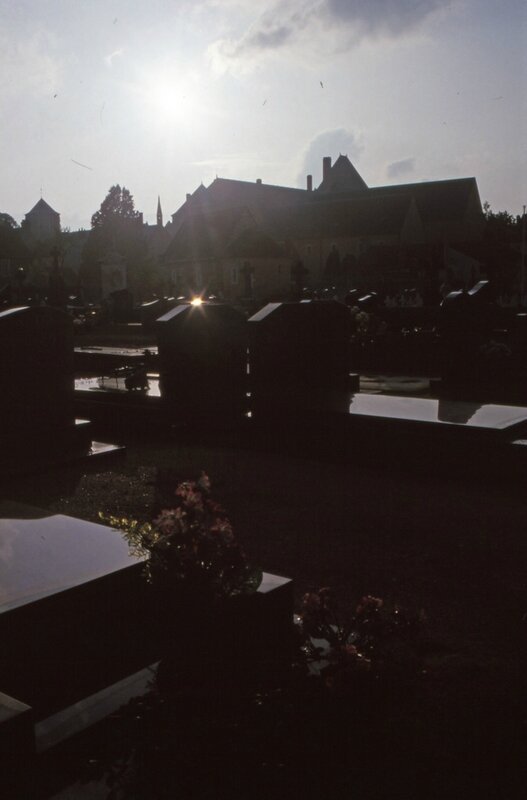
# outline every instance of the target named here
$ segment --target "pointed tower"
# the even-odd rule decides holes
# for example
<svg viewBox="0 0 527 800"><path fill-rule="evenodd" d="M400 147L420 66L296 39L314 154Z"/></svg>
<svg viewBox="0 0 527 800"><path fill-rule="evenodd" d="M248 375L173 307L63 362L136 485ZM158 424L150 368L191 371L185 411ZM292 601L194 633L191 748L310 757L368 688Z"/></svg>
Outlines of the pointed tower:
<svg viewBox="0 0 527 800"><path fill-rule="evenodd" d="M157 215L157 226L162 228L163 226L163 216L160 202L160 198L158 194Z"/></svg>

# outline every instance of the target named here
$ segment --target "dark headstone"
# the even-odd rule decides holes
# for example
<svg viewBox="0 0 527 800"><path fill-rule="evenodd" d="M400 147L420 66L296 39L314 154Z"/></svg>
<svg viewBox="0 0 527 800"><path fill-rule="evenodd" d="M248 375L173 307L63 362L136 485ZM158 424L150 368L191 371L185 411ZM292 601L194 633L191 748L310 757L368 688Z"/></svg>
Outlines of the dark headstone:
<svg viewBox="0 0 527 800"><path fill-rule="evenodd" d="M55 464L87 457L94 454L90 422L74 418L74 358L72 317L63 310L49 307L32 307L22 306L0 312L0 373L3 377L0 395L0 474L4 475L35 471ZM106 455L118 449L111 448L104 451ZM100 449L96 455L104 455Z"/></svg>
<svg viewBox="0 0 527 800"><path fill-rule="evenodd" d="M35 749L33 712L29 706L5 694L0 691L0 768L2 776L2 796L7 797L28 797L33 796L30 787L31 782L28 777L33 765L33 758Z"/></svg>
<svg viewBox="0 0 527 800"><path fill-rule="evenodd" d="M0 506L0 534L3 556L0 560L0 634L5 645L0 665L0 690L32 707L38 719L83 697L134 671L133 660L125 664L125 658L141 645L141 630L135 630L143 581L140 560L131 554L128 543L121 534L105 526L58 515L49 516L32 509L11 504Z"/></svg>
<svg viewBox="0 0 527 800"><path fill-rule="evenodd" d="M195 669L194 656L202 651L208 664L217 658L220 668L237 666L243 675L248 667L262 675L282 659L289 664L292 629L293 595L291 580L264 572L261 585L253 595L232 597L212 606L193 586L177 582L168 592L146 582L142 573L144 557L136 555L123 534L111 528L61 515L46 516L46 512L15 504L0 505L0 540L3 546L0 561L0 635L4 644L0 666L0 757L15 747L27 771L33 748L33 720L38 753L77 733L117 708L113 694L123 702L123 686L135 672L163 658L173 681L181 677L183 667ZM11 798L29 796L21 791L8 794Z"/></svg>
<svg viewBox="0 0 527 800"><path fill-rule="evenodd" d="M458 380L464 377L479 383L482 377L487 378L487 366L482 355L482 348L491 338L496 319L496 308L491 287L488 281L480 281L468 291L458 290L450 292L443 300L440 307L439 333L443 359L443 377L447 380Z"/></svg>
<svg viewBox="0 0 527 800"><path fill-rule="evenodd" d="M73 404L74 380L73 357L73 325L71 317L63 310L47 307L16 307L0 313L0 373L2 377L2 390L0 396L0 435L17 433L27 438L45 428L61 427L74 421Z"/></svg>
<svg viewBox="0 0 527 800"><path fill-rule="evenodd" d="M185 304L177 305L157 320L156 327L159 355L160 390L163 398L175 403L182 414L192 416L196 414L239 413L245 401L247 361L246 324L244 315L228 305L212 303L203 303L199 305Z"/></svg>
<svg viewBox="0 0 527 800"><path fill-rule="evenodd" d="M253 410L258 409L265 414L267 409L279 407L292 411L296 409L326 407L329 395L348 388L349 362L350 312L344 304L334 301L302 301L298 303L270 303L249 319L250 384Z"/></svg>
<svg viewBox="0 0 527 800"><path fill-rule="evenodd" d="M163 297L142 303L139 309L140 321L144 329L148 331L154 331L156 320L166 313L172 308L178 304L175 298L171 297Z"/></svg>
<svg viewBox="0 0 527 800"><path fill-rule="evenodd" d="M110 314L113 321L118 322L127 322L131 320L133 312L133 295L131 291L125 288L111 292L108 297Z"/></svg>

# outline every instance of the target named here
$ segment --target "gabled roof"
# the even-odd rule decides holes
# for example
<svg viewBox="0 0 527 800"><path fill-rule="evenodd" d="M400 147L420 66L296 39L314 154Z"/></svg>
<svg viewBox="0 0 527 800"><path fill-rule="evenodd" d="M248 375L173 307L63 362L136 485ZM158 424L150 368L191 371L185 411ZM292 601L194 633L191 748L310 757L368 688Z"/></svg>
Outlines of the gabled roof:
<svg viewBox="0 0 527 800"><path fill-rule="evenodd" d="M206 201L211 205L225 207L236 205L241 205L261 207L272 207L288 205L307 200L308 190L273 185L257 182L253 183L244 181L216 178L208 188Z"/></svg>
<svg viewBox="0 0 527 800"><path fill-rule="evenodd" d="M261 183L227 179L216 178L209 187L199 186L190 196L187 200L172 216L173 222L177 224L183 216L201 211L210 213L222 209L245 206L253 211L296 204L307 201L309 193L303 189L284 187Z"/></svg>
<svg viewBox="0 0 527 800"><path fill-rule="evenodd" d="M244 208L236 207L208 213L201 209L187 216L174 236L165 253L164 260L169 262L183 260L205 259L214 257L224 254L229 243L236 234L237 225L244 216L250 217L250 213Z"/></svg>
<svg viewBox="0 0 527 800"><path fill-rule="evenodd" d="M25 215L26 217L31 215L37 213L44 211L47 213L51 213L57 216L61 216L42 198L40 198L33 208Z"/></svg>
<svg viewBox="0 0 527 800"><path fill-rule="evenodd" d="M367 185L358 172L352 164L347 156L341 154L330 169L328 174L319 186L316 191L324 194L328 193L353 192L358 191L362 192L368 189Z"/></svg>
<svg viewBox="0 0 527 800"><path fill-rule="evenodd" d="M305 239L324 237L347 238L361 236L400 234L413 199L410 195L380 194L373 196L368 192L353 197L340 200L329 199L297 208L284 209L268 214L269 231L278 238Z"/></svg>
<svg viewBox="0 0 527 800"><path fill-rule="evenodd" d="M395 195L407 194L413 196L422 219L425 224L437 220L459 220L467 209L471 195L475 192L479 203L479 196L475 177L455 179L369 188L370 194L375 195L389 193Z"/></svg>

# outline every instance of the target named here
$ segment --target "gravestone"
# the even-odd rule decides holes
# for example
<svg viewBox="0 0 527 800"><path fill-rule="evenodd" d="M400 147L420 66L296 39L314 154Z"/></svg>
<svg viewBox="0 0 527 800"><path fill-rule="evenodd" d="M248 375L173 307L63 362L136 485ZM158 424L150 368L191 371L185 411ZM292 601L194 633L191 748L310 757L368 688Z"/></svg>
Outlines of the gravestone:
<svg viewBox="0 0 527 800"><path fill-rule="evenodd" d="M0 473L13 473L34 469L45 464L76 457L90 453L91 431L89 421L74 419L74 358L72 318L63 310L54 308L21 306L0 312L0 373L2 377L2 388L0 394Z"/></svg>
<svg viewBox="0 0 527 800"><path fill-rule="evenodd" d="M245 404L247 361L246 322L244 315L228 305L203 302L199 305L183 304L178 305L159 318L156 323L161 394L164 400L174 403L184 417L227 415L239 415Z"/></svg>
<svg viewBox="0 0 527 800"><path fill-rule="evenodd" d="M158 298L142 303L139 308L139 320L142 326L146 330L151 330L154 325L156 319L166 310L162 300Z"/></svg>
<svg viewBox="0 0 527 800"><path fill-rule="evenodd" d="M174 297L163 297L142 303L139 309L140 319L143 328L147 331L154 331L156 320L172 308L178 304Z"/></svg>
<svg viewBox="0 0 527 800"><path fill-rule="evenodd" d="M349 308L340 302L308 300L297 303L270 303L249 319L249 350L251 405L254 415L271 416L278 411L322 410L327 408L335 392L346 392L349 386L349 344L351 319Z"/></svg>
<svg viewBox="0 0 527 800"><path fill-rule="evenodd" d="M438 329L442 353L442 373L444 381L457 382L468 382L476 384L492 382L494 364L484 356L484 346L491 341L496 321L496 305L493 299L493 292L488 280L483 280L474 285L469 291L458 290L450 292L441 303Z"/></svg>
<svg viewBox="0 0 527 800"><path fill-rule="evenodd" d="M199 593L183 583L168 592L157 591L142 574L145 559L130 545L123 534L109 527L14 504L0 504L0 634L3 643L0 664L0 764L5 756L16 789L8 796L25 797L23 781L37 764L31 760L36 748L37 757L117 710L130 699L147 691L160 658L166 663L170 675L179 675L181 665L203 649L208 660L219 659L219 668L227 668L233 658L240 662L239 667L265 671L284 658L289 664L293 613L292 581L266 572L256 593L227 599L224 606L199 603ZM214 644L202 633L207 629Z"/></svg>
<svg viewBox="0 0 527 800"><path fill-rule="evenodd" d="M3 644L0 671L0 691L30 706L38 720L132 672L138 662L143 667L149 660L133 659L133 653L140 648L142 636L139 617L143 582L141 571L142 559L132 555L127 542L120 533L105 526L61 515L50 515L29 507L6 503L0 505L0 634Z"/></svg>
<svg viewBox="0 0 527 800"><path fill-rule="evenodd" d="M110 292L108 299L111 320L118 323L123 323L131 321L133 314L133 293L128 289L124 288Z"/></svg>
<svg viewBox="0 0 527 800"><path fill-rule="evenodd" d="M21 435L36 433L43 427L65 426L73 422L73 392L74 382L73 359L73 325L70 316L59 309L47 307L19 307L0 312L0 373L2 377L2 391L0 395L0 430L2 434L15 431Z"/></svg>

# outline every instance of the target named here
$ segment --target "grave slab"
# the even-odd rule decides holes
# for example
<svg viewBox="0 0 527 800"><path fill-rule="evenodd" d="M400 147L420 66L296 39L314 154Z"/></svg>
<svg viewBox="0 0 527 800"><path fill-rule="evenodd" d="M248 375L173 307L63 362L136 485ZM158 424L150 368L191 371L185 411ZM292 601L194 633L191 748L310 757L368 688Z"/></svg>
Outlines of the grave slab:
<svg viewBox="0 0 527 800"><path fill-rule="evenodd" d="M143 559L131 554L128 544L120 533L104 526L61 515L47 516L44 512L15 504L0 504L0 634L6 643L0 668L0 689L32 707L38 720L131 672L140 659L141 635L135 624L135 616L141 612L142 568Z"/></svg>

